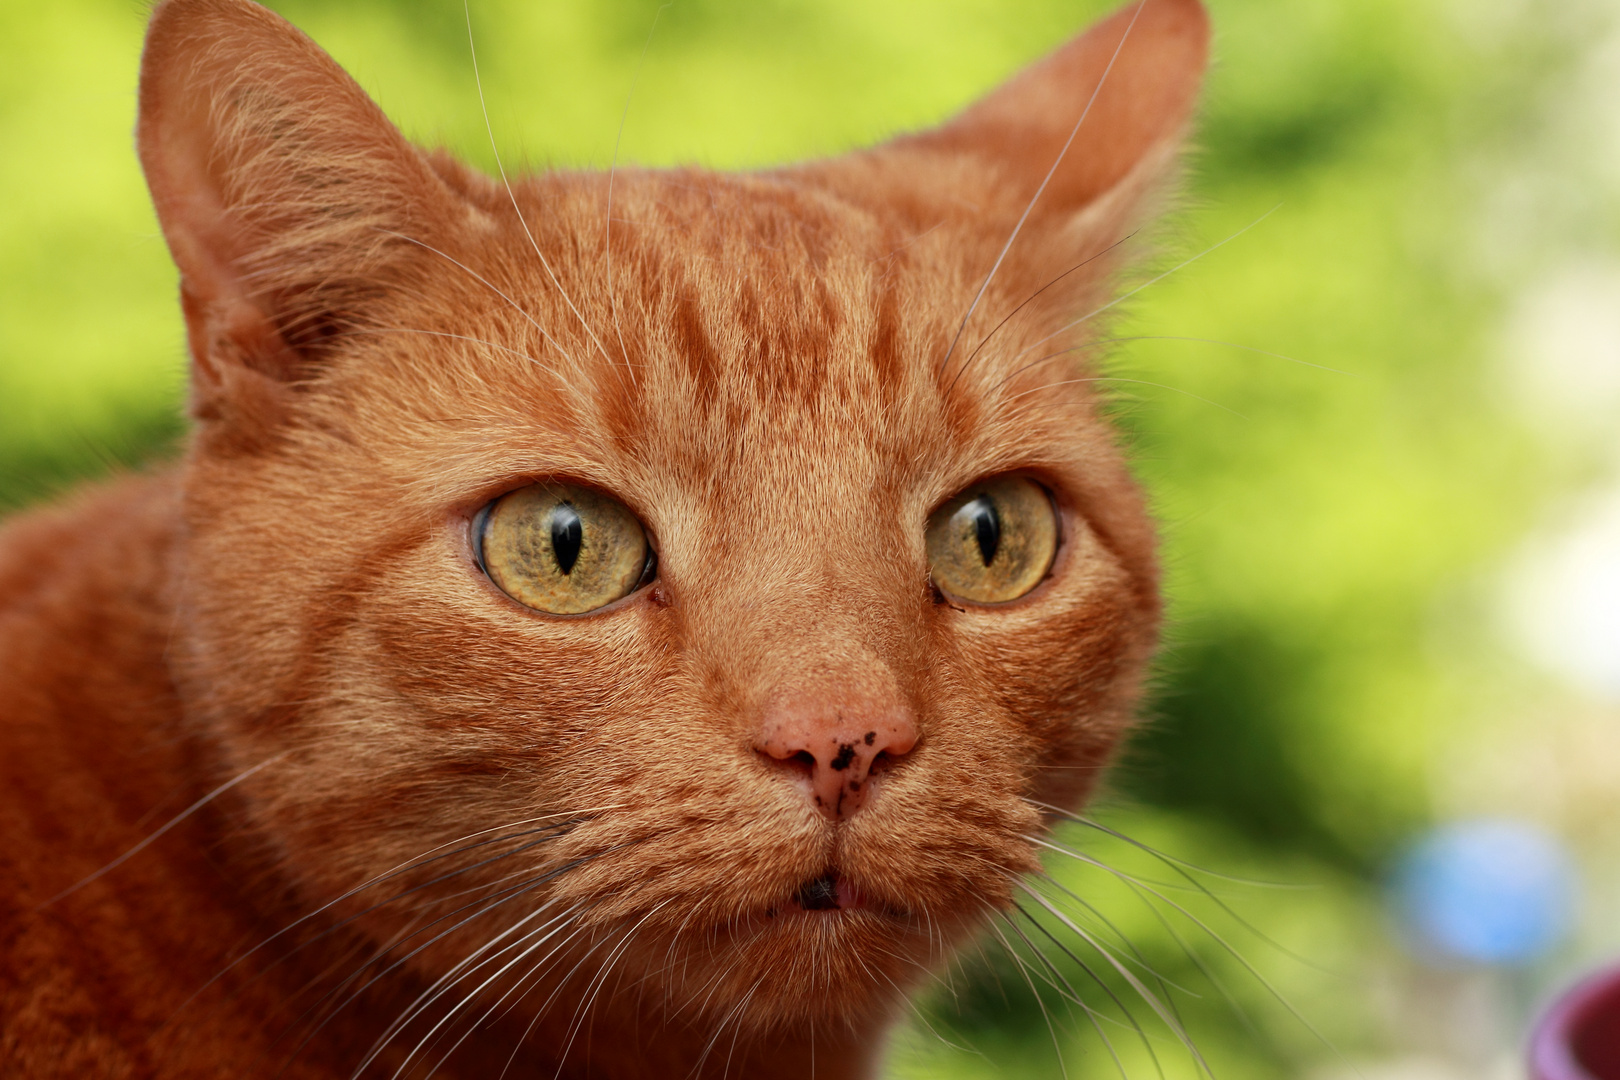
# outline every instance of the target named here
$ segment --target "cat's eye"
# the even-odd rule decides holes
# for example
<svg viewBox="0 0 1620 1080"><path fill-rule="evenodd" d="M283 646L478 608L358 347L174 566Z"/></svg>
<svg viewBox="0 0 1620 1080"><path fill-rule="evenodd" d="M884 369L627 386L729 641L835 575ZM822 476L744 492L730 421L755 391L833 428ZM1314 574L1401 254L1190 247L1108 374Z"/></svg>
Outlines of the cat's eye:
<svg viewBox="0 0 1620 1080"><path fill-rule="evenodd" d="M484 572L497 587L522 605L551 614L582 614L610 604L654 579L657 558L638 519L623 503L599 492L575 485L547 483L517 489L492 502L474 521L475 547Z"/></svg>
<svg viewBox="0 0 1620 1080"><path fill-rule="evenodd" d="M932 581L937 588L954 598L980 604L1003 603L1024 596L1043 580L1052 565L1058 547L1059 527L1056 510L1048 491L1031 479L1020 476L1001 476L976 483L947 502L930 517L926 535L926 548Z"/></svg>

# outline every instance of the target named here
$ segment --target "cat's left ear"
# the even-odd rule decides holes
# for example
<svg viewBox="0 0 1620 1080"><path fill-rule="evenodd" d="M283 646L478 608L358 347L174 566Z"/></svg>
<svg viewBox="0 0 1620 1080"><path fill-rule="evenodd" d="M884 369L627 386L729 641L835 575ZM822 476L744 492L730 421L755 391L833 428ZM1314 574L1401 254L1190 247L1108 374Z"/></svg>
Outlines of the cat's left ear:
<svg viewBox="0 0 1620 1080"><path fill-rule="evenodd" d="M1021 72L938 128L899 137L871 150L811 166L806 173L856 201L881 201L923 230L949 220L981 223L1001 237L1027 215L1026 225L1059 225L1094 207L1117 219L1130 216L1142 194L1154 185L1174 157L1195 107L1208 57L1209 22L1200 0L1134 0Z"/></svg>
<svg viewBox="0 0 1620 1080"><path fill-rule="evenodd" d="M167 0L154 10L142 60L137 138L140 157L166 239L178 266L193 369L193 408L198 418L249 432L273 429L301 382L317 375L334 341L364 323L380 297L412 293L429 245L439 245L447 224L465 218L468 208L335 61L287 21L248 0Z"/></svg>

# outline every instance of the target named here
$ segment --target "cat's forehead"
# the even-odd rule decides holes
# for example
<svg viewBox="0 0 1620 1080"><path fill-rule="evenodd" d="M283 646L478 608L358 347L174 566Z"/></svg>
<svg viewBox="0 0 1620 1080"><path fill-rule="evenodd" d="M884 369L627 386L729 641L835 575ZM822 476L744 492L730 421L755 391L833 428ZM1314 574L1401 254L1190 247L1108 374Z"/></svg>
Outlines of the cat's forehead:
<svg viewBox="0 0 1620 1080"><path fill-rule="evenodd" d="M858 366L828 362L880 329L889 336L883 346L908 346L878 373L890 381L925 373L906 369L907 352L919 352L926 337L940 338L968 304L965 278L956 262L917 242L936 229L914 230L880 213L789 178L687 171L554 179L537 183L508 244L528 267L528 294L569 308L561 329L599 333L584 307L606 307L602 315L625 362L647 361L679 352L696 367L716 365L715 374L755 385L769 394L815 391L829 380L854 375ZM529 220L545 212L557 230L539 244Z"/></svg>
<svg viewBox="0 0 1620 1080"><path fill-rule="evenodd" d="M575 433L611 448L721 459L810 452L883 458L982 459L985 468L1073 435L1091 420L1090 394L1062 376L1076 361L1067 351L1032 347L1045 324L1000 320L1028 284L1010 273L974 312L978 280L965 256L985 247L982 232L959 220L920 224L845 200L788 176L743 176L689 171L542 178L513 193L501 240L513 303L525 317L503 319L524 354L543 358L562 383L512 403L570 419Z"/></svg>
<svg viewBox="0 0 1620 1080"><path fill-rule="evenodd" d="M400 445L396 466L408 487L454 497L468 483L491 487L552 475L597 484L642 507L679 501L768 529L827 505L908 505L919 514L978 478L1017 469L1077 477L1116 475L1119 456L1074 352L1055 341L1033 307L1007 318L1039 285L1010 268L967 318L999 240L968 218L919 223L786 177L683 171L545 175L521 184L473 191L478 212L457 244L433 256L428 277L400 296L387 333L355 337L356 362L334 398L336 426L365 425L357 443Z"/></svg>

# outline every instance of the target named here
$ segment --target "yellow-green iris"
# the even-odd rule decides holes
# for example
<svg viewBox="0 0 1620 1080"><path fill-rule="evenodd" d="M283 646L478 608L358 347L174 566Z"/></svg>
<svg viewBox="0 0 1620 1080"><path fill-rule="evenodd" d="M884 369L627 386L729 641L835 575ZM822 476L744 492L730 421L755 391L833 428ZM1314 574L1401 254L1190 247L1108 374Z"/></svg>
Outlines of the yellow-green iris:
<svg viewBox="0 0 1620 1080"><path fill-rule="evenodd" d="M1005 603L1027 594L1044 578L1051 567L1058 546L1059 530L1055 508L1045 488L1024 476L1002 476L976 483L947 502L930 517L925 544L932 578L937 587L954 598L981 604Z"/></svg>
<svg viewBox="0 0 1620 1080"><path fill-rule="evenodd" d="M652 578L655 560L644 530L634 514L619 501L592 489L560 483L545 483L517 489L496 500L481 517L478 541L481 562L489 578L511 598L533 609L554 614L581 614L621 599Z"/></svg>

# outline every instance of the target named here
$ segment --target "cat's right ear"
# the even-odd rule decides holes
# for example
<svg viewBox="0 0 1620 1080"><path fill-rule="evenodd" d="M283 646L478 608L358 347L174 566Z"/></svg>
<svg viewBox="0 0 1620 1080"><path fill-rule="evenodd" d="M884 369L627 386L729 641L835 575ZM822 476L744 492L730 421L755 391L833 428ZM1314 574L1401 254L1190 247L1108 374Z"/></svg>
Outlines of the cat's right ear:
<svg viewBox="0 0 1620 1080"><path fill-rule="evenodd" d="M275 14L246 0L167 0L154 10L142 59L137 136L139 154L166 240L180 271L182 303L193 362L193 412L203 421L221 421L248 436L273 428L295 398L297 384L316 376L327 353L343 333L363 326L378 295L412 286L429 245L446 223L468 212L416 148L412 147L352 79L309 38Z"/></svg>

